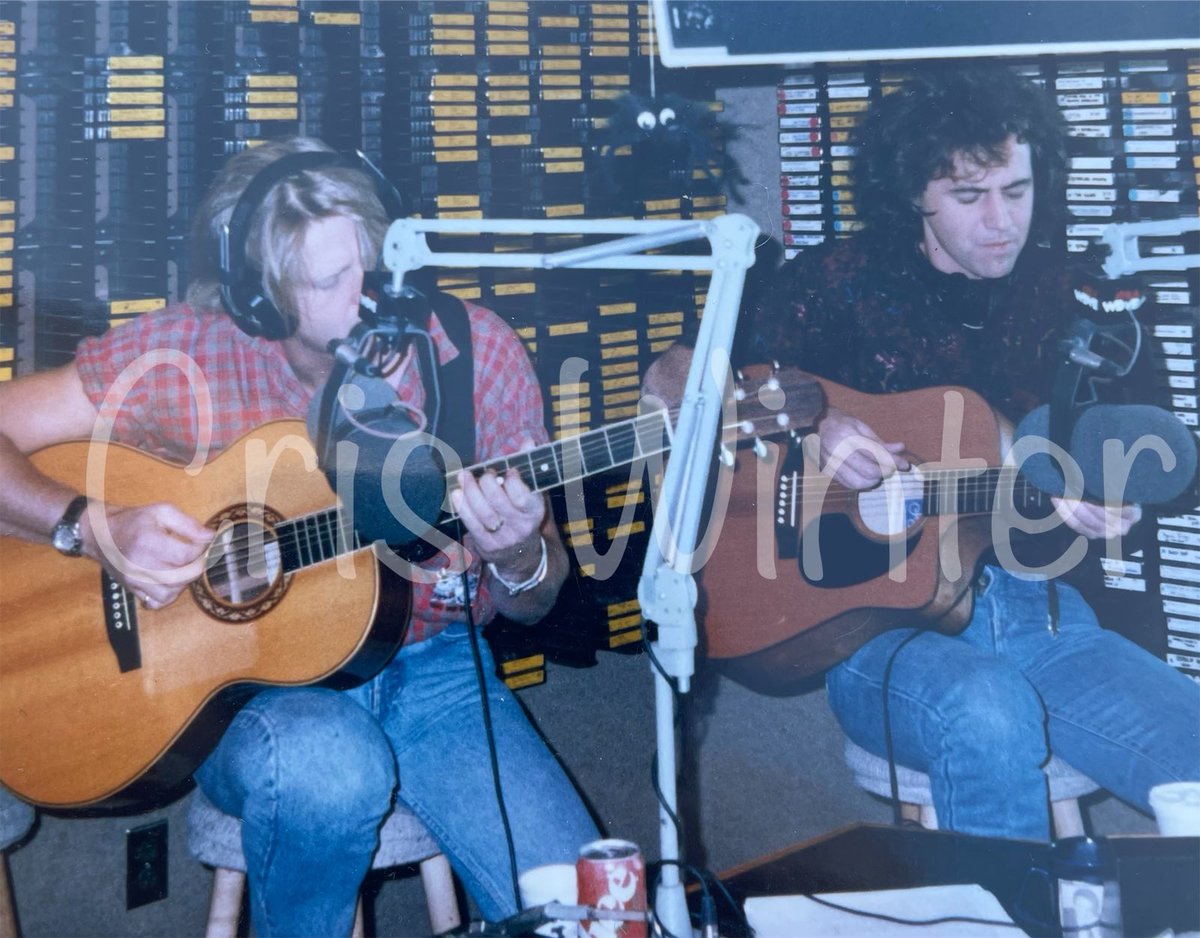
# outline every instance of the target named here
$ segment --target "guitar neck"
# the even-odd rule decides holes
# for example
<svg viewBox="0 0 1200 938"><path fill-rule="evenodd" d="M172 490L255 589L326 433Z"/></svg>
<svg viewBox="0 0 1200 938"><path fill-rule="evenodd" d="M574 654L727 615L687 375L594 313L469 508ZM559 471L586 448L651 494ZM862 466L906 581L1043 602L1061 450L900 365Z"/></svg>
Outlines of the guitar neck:
<svg viewBox="0 0 1200 938"><path fill-rule="evenodd" d="M657 411L495 460L466 467L476 478L491 470L501 475L514 468L531 491L540 492L632 463L637 459L665 452L670 448L670 426L666 411ZM350 524L349 515L337 506L312 514L280 522L274 528L279 562L285 574L319 564L367 546ZM447 492L458 488L457 473L446 478ZM456 516L449 512L442 522L452 521Z"/></svg>
<svg viewBox="0 0 1200 938"><path fill-rule="evenodd" d="M638 459L666 452L670 447L670 426L666 411L660 410L495 460L476 464L466 468L477 478L490 470L501 476L511 469L516 470L525 485L535 492L540 492L632 463ZM456 473L446 479L448 492L459 488Z"/></svg>
<svg viewBox="0 0 1200 938"><path fill-rule="evenodd" d="M1012 467L988 467L982 471L956 470L926 470L923 483L922 513L926 515L952 514L957 515L988 514L995 508L998 493L1011 492L1011 502L1016 508L1048 513L1051 507L1049 495L1031 484Z"/></svg>

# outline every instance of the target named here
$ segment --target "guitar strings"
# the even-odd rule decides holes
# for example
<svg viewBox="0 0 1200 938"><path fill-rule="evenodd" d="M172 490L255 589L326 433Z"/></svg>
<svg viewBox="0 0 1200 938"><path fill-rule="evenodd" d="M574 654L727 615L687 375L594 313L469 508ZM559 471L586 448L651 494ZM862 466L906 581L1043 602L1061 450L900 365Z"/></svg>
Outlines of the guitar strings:
<svg viewBox="0 0 1200 938"><path fill-rule="evenodd" d="M576 443L580 469L601 462L607 453L608 463L600 471L634 462L639 458L655 455L669 450L670 443L661 444L661 436L679 414L682 408L670 406L564 440L554 441L499 459L480 462L464 468L478 475L489 470L503 472L515 467L526 484L535 491L551 488L582 476L563 477L563 469L569 467L563 455L571 455L566 447ZM223 550L209 560L206 567L213 570L218 563L228 563L231 555L235 564L248 562L255 544L281 542L287 537L297 549L301 548L301 537L310 548L314 541L321 549L321 556L310 564L327 559L323 545L332 542L352 550L365 546L352 531L349 538L337 536L345 526L340 508L335 507L285 520L273 528L263 526L262 530L274 532L275 538L252 534L221 541ZM722 431L738 430L745 434L747 425L756 432L764 423L776 434L787 428L779 426L777 413L738 417L733 424L723 424ZM532 455L549 449L554 473L553 480L543 486L538 479ZM622 450L619 458L613 448L613 434L627 428L635 435L630 449ZM448 491L457 487L457 472L446 474L444 481ZM444 521L453 521L457 516L449 512Z"/></svg>
<svg viewBox="0 0 1200 938"><path fill-rule="evenodd" d="M298 555L308 553L308 561L298 556L299 568L325 561L342 552L366 547L348 527L340 508L334 507L288 520L271 529L275 536L250 534L222 542L223 550L208 563L210 571L219 562L228 563L231 552L235 566L248 565L256 545L285 542L281 548L292 547ZM921 480L923 502L933 505L932 488L952 481L956 482L959 514L978 513L991 510L991 505L973 513L961 505L963 501L993 494L1006 476L1010 476L1014 492L1026 497L1031 493L1040 500L1043 494L1021 477L1015 467L992 467L983 471L963 469L923 470ZM609 444L604 437L612 428L602 428L566 441L546 444L521 453L468 467L468 471L515 467L514 460L525 459L524 467L531 466L531 454L544 449L559 450L564 442L578 442L582 456L581 465L596 459ZM823 506L838 507L858 502L863 492L823 486L825 492L814 496L802 488L798 499L791 493L783 499L785 507L799 505L806 509ZM660 432L665 429L667 417L679 414L675 408L633 418L620 426L640 425ZM521 478L536 492L572 480L560 478L560 459L554 459L555 480L543 487L534 476ZM745 425L776 424L774 414L740 419L722 429L744 429ZM615 462L608 468L668 450L668 446L660 446L649 453L643 444L642 452L623 462ZM455 475L446 476L448 487L452 485ZM797 473L791 473L790 478L801 479ZM451 513L446 520L457 517Z"/></svg>
<svg viewBox="0 0 1200 938"><path fill-rule="evenodd" d="M1047 494L1024 478L1016 467L990 467L981 474L978 470L952 469L922 471L921 478L911 479L910 484L920 486L921 498L925 503L936 506L943 498L939 488L953 482L956 502L993 496L1008 486L1014 494L1022 497L1039 499ZM861 491L838 486L834 488L828 477L822 473L811 476L821 480L822 493L814 495L804 490L801 484L799 498L790 496L785 500L786 504L802 504L805 508L817 505L841 505L854 503L867 493L888 492L883 485ZM794 471L780 478L799 483L807 477ZM902 487L906 484L901 478L899 483Z"/></svg>

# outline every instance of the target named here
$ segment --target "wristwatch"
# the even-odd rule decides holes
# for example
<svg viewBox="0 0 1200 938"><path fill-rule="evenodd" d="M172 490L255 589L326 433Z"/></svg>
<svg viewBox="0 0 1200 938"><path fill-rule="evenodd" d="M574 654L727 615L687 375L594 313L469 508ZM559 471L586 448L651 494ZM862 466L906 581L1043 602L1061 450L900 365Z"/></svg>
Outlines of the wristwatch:
<svg viewBox="0 0 1200 938"><path fill-rule="evenodd" d="M51 543L63 556L78 557L82 555L83 541L80 519L88 503L88 497L79 494L70 502L61 518L51 532Z"/></svg>

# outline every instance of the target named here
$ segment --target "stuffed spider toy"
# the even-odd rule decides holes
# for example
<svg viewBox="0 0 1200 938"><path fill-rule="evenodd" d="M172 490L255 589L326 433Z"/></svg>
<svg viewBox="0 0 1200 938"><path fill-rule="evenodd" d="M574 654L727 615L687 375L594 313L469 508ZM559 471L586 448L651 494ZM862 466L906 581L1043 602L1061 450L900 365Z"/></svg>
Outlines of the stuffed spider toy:
<svg viewBox="0 0 1200 938"><path fill-rule="evenodd" d="M719 121L704 102L691 101L675 94L667 94L654 98L630 93L616 100L616 107L605 128L596 135L593 150L597 154L604 183L611 193L633 199L664 195L663 182L675 191L690 192L698 173L716 189L721 182L713 170L722 170L732 187L744 181L736 166L723 151L723 144L733 137L732 129Z"/></svg>

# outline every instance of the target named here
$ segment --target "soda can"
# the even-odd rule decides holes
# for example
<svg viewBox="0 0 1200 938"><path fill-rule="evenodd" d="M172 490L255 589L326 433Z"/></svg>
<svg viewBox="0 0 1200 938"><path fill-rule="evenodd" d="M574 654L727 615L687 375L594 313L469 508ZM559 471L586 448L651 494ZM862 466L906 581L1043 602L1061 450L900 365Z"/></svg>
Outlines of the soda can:
<svg viewBox="0 0 1200 938"><path fill-rule="evenodd" d="M645 912L647 908L647 896L644 861L637 845L629 841L616 839L601 839L582 846L576 866L579 904L602 910L624 910ZM647 938L647 923L645 919L627 920L593 918L582 924L581 932L589 938Z"/></svg>

